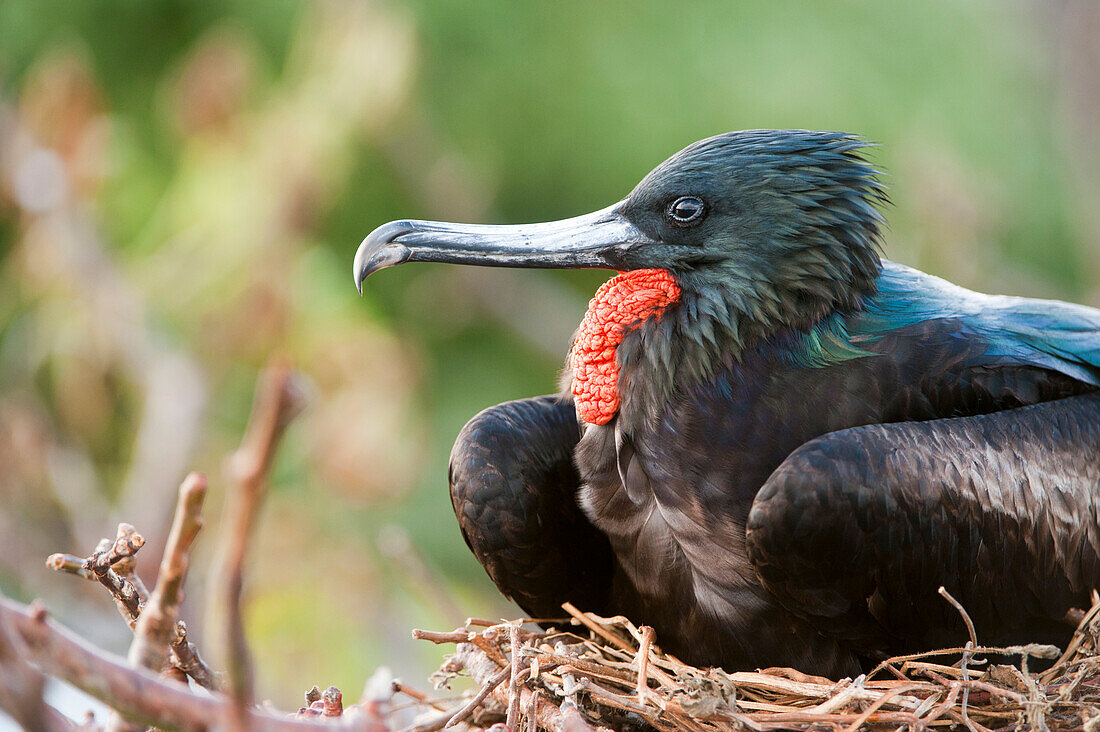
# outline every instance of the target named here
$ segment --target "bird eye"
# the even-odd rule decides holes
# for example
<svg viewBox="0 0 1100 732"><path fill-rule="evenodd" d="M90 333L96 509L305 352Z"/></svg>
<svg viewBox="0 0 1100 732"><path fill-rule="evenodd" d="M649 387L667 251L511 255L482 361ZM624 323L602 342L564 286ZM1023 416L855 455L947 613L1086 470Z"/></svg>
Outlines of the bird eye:
<svg viewBox="0 0 1100 732"><path fill-rule="evenodd" d="M694 197L686 196L679 198L669 206L667 214L670 219L674 224L681 225L688 224L697 220L701 217L704 212L704 203L699 199Z"/></svg>

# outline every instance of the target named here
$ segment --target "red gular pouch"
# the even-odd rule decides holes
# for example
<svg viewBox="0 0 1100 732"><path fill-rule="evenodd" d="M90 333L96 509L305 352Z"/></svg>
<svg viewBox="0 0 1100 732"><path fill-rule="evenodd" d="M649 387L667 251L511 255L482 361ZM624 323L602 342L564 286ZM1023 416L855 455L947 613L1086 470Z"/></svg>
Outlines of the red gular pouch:
<svg viewBox="0 0 1100 732"><path fill-rule="evenodd" d="M639 326L649 317L659 317L664 309L680 299L681 291L671 274L663 269L642 269L620 273L601 286L590 302L569 355L569 362L573 372L572 392L578 416L589 424L602 425L608 423L620 409L620 396L618 392L619 366L616 359L616 350L626 333Z"/></svg>

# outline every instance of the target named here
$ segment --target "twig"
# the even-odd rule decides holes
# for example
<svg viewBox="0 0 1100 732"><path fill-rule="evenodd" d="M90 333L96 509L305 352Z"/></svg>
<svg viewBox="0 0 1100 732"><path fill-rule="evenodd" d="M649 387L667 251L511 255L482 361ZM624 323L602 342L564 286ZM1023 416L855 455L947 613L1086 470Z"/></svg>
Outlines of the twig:
<svg viewBox="0 0 1100 732"><path fill-rule="evenodd" d="M967 727L973 729L967 710L969 699L970 684L969 671L972 649L978 647L975 628L969 615L961 603L957 600L941 585L938 589L938 593L950 604L955 608L965 623L970 639L966 645L960 661L964 685L961 702L961 715Z"/></svg>
<svg viewBox="0 0 1100 732"><path fill-rule="evenodd" d="M188 641L187 626L183 620L177 620L176 629L171 645L173 666L181 671L201 686L211 691L222 688L219 675L212 671L202 658L194 644Z"/></svg>
<svg viewBox="0 0 1100 732"><path fill-rule="evenodd" d="M527 723L526 732L537 732L538 728L536 715L533 713L533 709L537 709L541 696L539 690L533 690L529 707L525 711L525 715L527 719Z"/></svg>
<svg viewBox="0 0 1100 732"><path fill-rule="evenodd" d="M46 561L46 566L50 569L75 575L91 581L96 581L96 576L84 567L85 558L78 557L74 555L61 553L56 553L49 556Z"/></svg>
<svg viewBox="0 0 1100 732"><path fill-rule="evenodd" d="M190 473L180 486L178 502L155 587L137 622L128 655L130 664L160 671L170 656L170 643L177 637L177 622L183 587L190 561L190 547L202 524L200 514L207 487L206 477L197 473Z"/></svg>
<svg viewBox="0 0 1100 732"><path fill-rule="evenodd" d="M510 661L504 653L493 643L488 640L484 634L470 634L468 642L480 648L486 655L490 659L499 666L503 668L511 665Z"/></svg>
<svg viewBox="0 0 1100 732"><path fill-rule="evenodd" d="M865 674L869 678L873 677L890 665L917 659L939 656L966 653L966 652L1009 656L1020 655L1044 659L1053 659L1058 657L1059 649L1053 646L1044 644L1028 644L1021 646L1004 646L952 647L938 649L917 653L896 656L886 659L878 664L872 671Z"/></svg>
<svg viewBox="0 0 1100 732"><path fill-rule="evenodd" d="M511 655L510 664L510 676L508 694L508 702L506 724L510 730L516 730L518 721L520 705L520 699L518 686L519 680L521 654L519 636L519 625L512 625L509 629Z"/></svg>
<svg viewBox="0 0 1100 732"><path fill-rule="evenodd" d="M418 728L418 732L430 732L431 730L448 729L470 718L486 698L510 676L510 669L499 669L497 674L487 681L473 698L472 698L457 711L442 720L422 728Z"/></svg>
<svg viewBox="0 0 1100 732"><path fill-rule="evenodd" d="M1100 613L1100 603L1096 598L1096 591L1094 590L1092 603L1089 610L1085 613L1065 650L1050 669L1043 673L1040 678L1043 683L1048 683L1054 679L1059 670L1066 665L1069 661L1087 641L1088 634L1087 630L1090 624Z"/></svg>
<svg viewBox="0 0 1100 732"><path fill-rule="evenodd" d="M116 539L112 542L105 540L85 562L85 568L98 574L98 570L115 565L123 559L132 558L145 542L144 538L131 524L123 522L118 525Z"/></svg>
<svg viewBox="0 0 1100 732"><path fill-rule="evenodd" d="M120 576L109 567L98 571L92 570L97 580L110 591L122 616L132 630L141 612L140 596L132 582Z"/></svg>
<svg viewBox="0 0 1100 732"><path fill-rule="evenodd" d="M1035 680L1028 671L1027 656L1021 658L1021 674L1028 692L1029 703L1025 708L1025 717L1032 729L1046 729L1046 711L1042 702L1042 695Z"/></svg>
<svg viewBox="0 0 1100 732"><path fill-rule="evenodd" d="M103 539L92 555L81 561L80 571L76 571L72 566L72 555L54 554L47 559L47 566L58 571L64 571L86 577L89 575L109 590L120 613L131 629L135 627L136 622L142 608L142 594L133 581L116 572L111 566L122 561L129 561L144 544L144 538L134 530L133 526L120 522L115 541Z"/></svg>
<svg viewBox="0 0 1100 732"><path fill-rule="evenodd" d="M124 580L130 583L133 587L137 595L139 607L143 608L148 601L149 597L149 593L142 580L135 572L136 564L136 556L122 557L113 566L114 571Z"/></svg>
<svg viewBox="0 0 1100 732"><path fill-rule="evenodd" d="M977 641L975 627L969 615L961 603L950 594L942 584L938 589L938 593L950 604L955 608L963 620L967 629L971 645L977 647Z"/></svg>
<svg viewBox="0 0 1100 732"><path fill-rule="evenodd" d="M591 620L586 613L581 613L572 603L567 602L562 604L562 608L572 617L591 631L605 640L614 645L622 650L633 653L635 649L615 634L611 633L598 624Z"/></svg>
<svg viewBox="0 0 1100 732"><path fill-rule="evenodd" d="M418 629L412 629L411 633L412 639L423 640L427 640L436 644L454 644L468 642L472 633L463 629L456 630L451 632L441 632Z"/></svg>
<svg viewBox="0 0 1100 732"><path fill-rule="evenodd" d="M628 684L635 683L636 675L624 670L601 665L581 657L567 657L554 654L540 654L535 657L541 667L548 669L558 666L566 666L583 675L595 676L601 678Z"/></svg>
<svg viewBox="0 0 1100 732"><path fill-rule="evenodd" d="M236 487L227 494L227 505L221 538L220 560L214 597L224 611L221 633L222 646L227 653L228 690L234 702L233 727L239 730L247 728L247 707L254 703L254 676L251 658L243 628L241 601L243 582L243 566L254 524L265 494L265 478L280 438L286 426L303 407L301 391L291 370L282 364L266 368L261 375L246 433L238 450L231 457L228 470Z"/></svg>
<svg viewBox="0 0 1100 732"><path fill-rule="evenodd" d="M954 705L961 690L961 684L956 682L951 685L946 696L941 703L930 710L927 716L920 719L921 726L925 727L938 719L946 713Z"/></svg>
<svg viewBox="0 0 1100 732"><path fill-rule="evenodd" d="M75 575L93 581L101 581L110 591L121 614L135 634L136 644L140 619L145 615L150 595L138 576L133 573L135 553L144 545L144 539L130 524L121 523L114 541L103 539L89 558L81 558L70 554L56 553L47 558L46 565L51 569ZM207 689L213 690L218 687L217 676L204 662L195 646L188 641L186 625L180 620L174 623L167 623L169 630L164 646L171 649L170 659L175 668ZM192 474L181 488L192 491L187 482L205 478ZM169 547L162 560L162 575L170 555L174 550ZM178 579L181 586L172 591L178 596L182 591L182 574ZM146 667L157 668L163 663ZM180 507L176 506L178 521ZM136 605L137 616L132 614ZM178 597L173 604L178 605Z"/></svg>
<svg viewBox="0 0 1100 732"><path fill-rule="evenodd" d="M419 690L409 686L398 680L392 681L392 690L395 694L400 693L411 698L419 704L428 706L439 711L449 711L437 700L433 699L427 694Z"/></svg>
<svg viewBox="0 0 1100 732"><path fill-rule="evenodd" d="M582 677L578 682L578 687L586 691L593 696L612 706L637 713L645 717L653 717L656 710L647 707L631 696L623 694L617 694L587 677Z"/></svg>
<svg viewBox="0 0 1100 732"><path fill-rule="evenodd" d="M648 678L650 650L653 643L655 632L651 626L643 625L640 629L642 640L640 644L637 656L638 673L636 687L636 693L641 703L646 703L649 693Z"/></svg>

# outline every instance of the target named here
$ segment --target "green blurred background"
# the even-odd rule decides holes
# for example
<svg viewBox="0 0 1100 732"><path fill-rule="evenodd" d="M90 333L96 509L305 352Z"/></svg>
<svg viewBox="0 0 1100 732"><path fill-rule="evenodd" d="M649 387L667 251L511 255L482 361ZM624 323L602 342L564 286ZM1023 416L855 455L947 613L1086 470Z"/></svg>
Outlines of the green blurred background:
<svg viewBox="0 0 1100 732"><path fill-rule="evenodd" d="M291 361L309 378L312 407L292 428L281 451L249 563L247 621L264 696L290 708L313 683L353 691L381 664L417 684L439 663L440 649L407 640L413 625L449 630L468 616L518 616L496 593L462 542L447 498L446 459L452 440L466 420L488 404L552 391L573 329L604 273L503 271L421 265L384 272L357 297L350 273L355 246L372 227L399 216L503 223L542 220L588 212L619 199L656 163L696 139L736 128L795 127L855 131L881 144L872 151L891 188L887 255L975 289L1100 302L1100 3L1065 1L641 3L414 0L407 2L151 2L0 2L0 589L23 600L42 596L62 619L101 645L124 651L128 632L99 588L48 573L41 560L52 551L86 554L120 519L132 522L151 539L139 567L151 581L175 488L189 468L208 472L213 486L185 612L201 645L206 572L226 484L222 462L241 437L258 371L273 355Z"/></svg>

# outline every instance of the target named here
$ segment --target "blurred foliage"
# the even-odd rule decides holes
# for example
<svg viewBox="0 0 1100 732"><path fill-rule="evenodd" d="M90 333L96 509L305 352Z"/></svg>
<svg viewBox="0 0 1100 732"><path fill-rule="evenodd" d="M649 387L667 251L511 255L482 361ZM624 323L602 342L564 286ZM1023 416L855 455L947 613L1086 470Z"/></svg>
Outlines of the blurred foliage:
<svg viewBox="0 0 1100 732"><path fill-rule="evenodd" d="M373 667L387 663L409 679L422 679L438 656L407 641L411 625L449 626L462 614L512 615L462 544L446 494L446 452L465 420L491 403L551 391L571 332L604 272L534 273L414 266L372 277L361 300L351 284L351 258L361 237L380 222L404 216L502 222L556 218L596 209L622 197L654 164L695 139L739 127L801 127L855 131L882 144L873 153L892 186L888 256L978 289L1094 301L1100 284L1098 14L1091 3L957 0L907 4L863 0L832 3L483 2L111 1L92 3L7 0L0 4L0 502L0 588L25 598L38 594L119 650L127 640L105 597L44 573L41 559L54 550L86 553L119 516L161 535L172 489L188 468L204 469L220 484L220 463L242 431L257 369L274 353L294 361L314 384L313 406L283 447L251 564L249 622L265 695L290 701L314 683L355 689ZM192 577L189 616L200 616L202 576ZM212 526L221 504L216 492L207 505Z"/></svg>

